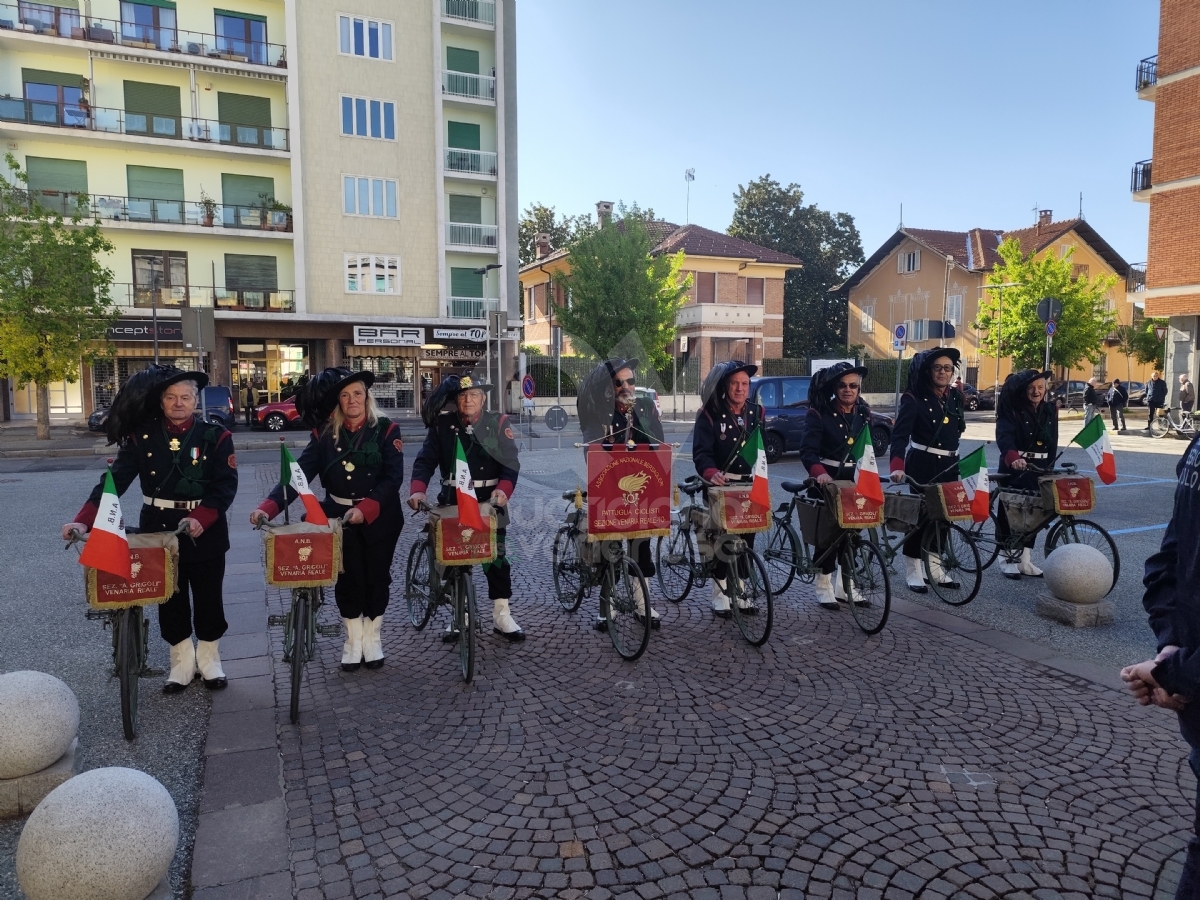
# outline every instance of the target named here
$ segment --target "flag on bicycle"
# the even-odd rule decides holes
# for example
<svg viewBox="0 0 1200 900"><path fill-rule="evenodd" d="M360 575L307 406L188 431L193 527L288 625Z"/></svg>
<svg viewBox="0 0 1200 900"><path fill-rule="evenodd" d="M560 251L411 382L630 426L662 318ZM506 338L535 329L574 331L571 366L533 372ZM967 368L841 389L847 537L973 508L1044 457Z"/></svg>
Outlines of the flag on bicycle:
<svg viewBox="0 0 1200 900"><path fill-rule="evenodd" d="M80 564L117 576L127 581L131 580L131 558L120 505L110 467L106 472L98 509L93 525L79 559Z"/></svg>
<svg viewBox="0 0 1200 900"><path fill-rule="evenodd" d="M864 425L862 429L851 445L851 455L855 464L853 477L856 493L878 503L884 503L884 497L877 466L869 425Z"/></svg>
<svg viewBox="0 0 1200 900"><path fill-rule="evenodd" d="M316 497L311 490L307 478L301 468L292 456L286 445L281 443L281 484L286 499L287 487L291 487L300 498L305 509L307 523L318 525L328 525L328 519Z"/></svg>
<svg viewBox="0 0 1200 900"><path fill-rule="evenodd" d="M456 436L455 481L459 522L464 526L477 529L484 529L484 524L481 517L479 504L472 486L472 480L469 467L461 440Z"/></svg>
<svg viewBox="0 0 1200 900"><path fill-rule="evenodd" d="M984 522L989 518L990 508L990 485L984 449L982 446L958 462L960 477L970 501L973 521Z"/></svg>
<svg viewBox="0 0 1200 900"><path fill-rule="evenodd" d="M751 469L753 479L749 498L750 502L770 508L770 492L767 474L768 470L765 450L762 438L761 428L756 428L752 435L744 444L739 454Z"/></svg>
<svg viewBox="0 0 1200 900"><path fill-rule="evenodd" d="M1101 416L1096 416L1070 441L1083 447L1095 465L1100 480L1106 485L1115 482L1117 475L1114 451Z"/></svg>

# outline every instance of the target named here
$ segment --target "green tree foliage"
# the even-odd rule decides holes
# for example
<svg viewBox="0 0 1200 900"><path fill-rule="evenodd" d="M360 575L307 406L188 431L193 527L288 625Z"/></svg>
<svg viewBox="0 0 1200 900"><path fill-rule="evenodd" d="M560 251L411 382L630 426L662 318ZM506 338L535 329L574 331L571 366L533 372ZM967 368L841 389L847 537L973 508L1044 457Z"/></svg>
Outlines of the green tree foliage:
<svg viewBox="0 0 1200 900"><path fill-rule="evenodd" d="M536 256L535 234L546 233L550 235L550 245L554 250L568 246L575 238L595 229L590 216L585 214L574 216L558 216L554 207L535 202L530 204L523 212L519 221L518 231L519 249L519 262L522 267L534 261Z"/></svg>
<svg viewBox="0 0 1200 900"><path fill-rule="evenodd" d="M28 190L28 177L11 154L5 155L11 179L0 178L0 376L12 380L19 389L33 382L37 387L37 438L49 440L49 384L55 381L77 381L81 359L86 364L110 352L104 338L107 328L118 314L107 299L114 274L98 261L98 255L113 249L96 222L84 223L86 204L82 199L69 220L40 203L40 196Z"/></svg>
<svg viewBox="0 0 1200 900"><path fill-rule="evenodd" d="M804 195L799 185L782 186L767 174L745 186L740 186L734 195L735 210L728 234L795 256L801 260L803 267L786 273L784 294L784 353L786 357L811 358L846 349L847 302L845 297L829 293L829 288L846 280L864 260L860 236L852 216L846 213L832 213L803 202Z"/></svg>
<svg viewBox="0 0 1200 900"><path fill-rule="evenodd" d="M1013 284L1018 286L1004 289L1002 303L1000 290L985 290L974 326L984 332L980 338L980 348L989 355L1012 357L1014 369L1040 368L1044 365L1046 332L1035 311L1040 300L1049 296L1061 302L1062 312L1052 346L1051 363L1068 369L1075 368L1085 359L1094 364L1101 358L1105 341L1114 330L1117 318L1109 309L1105 294L1117 281L1116 275L1073 276L1072 251L1060 258L1049 252L1037 259L1034 253L1024 254L1016 240L1009 238L1000 245L998 253L1002 260L987 277L988 285Z"/></svg>
<svg viewBox="0 0 1200 900"><path fill-rule="evenodd" d="M1151 364L1161 372L1165 368L1164 349L1164 342L1159 340L1155 332L1155 327L1167 327L1169 320L1164 318L1147 319L1141 309L1134 307L1131 324L1116 325L1113 333L1118 351L1127 357L1127 381L1131 376L1131 360L1135 359L1142 364Z"/></svg>
<svg viewBox="0 0 1200 900"><path fill-rule="evenodd" d="M620 206L621 220L608 226L588 231L571 244L571 274L555 278L569 294L570 302L556 311L558 321L576 346L592 348L601 356L614 352L623 352L632 331L657 370L670 364L670 355L666 349L674 341L676 314L691 285L690 277L682 274L684 254L650 256L654 243L646 224L652 214L634 205L630 210Z"/></svg>

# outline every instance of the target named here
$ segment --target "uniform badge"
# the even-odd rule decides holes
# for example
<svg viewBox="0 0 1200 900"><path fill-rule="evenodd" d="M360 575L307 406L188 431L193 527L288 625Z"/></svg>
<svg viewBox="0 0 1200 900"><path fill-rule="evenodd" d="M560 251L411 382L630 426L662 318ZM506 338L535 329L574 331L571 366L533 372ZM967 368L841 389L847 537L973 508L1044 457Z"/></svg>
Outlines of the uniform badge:
<svg viewBox="0 0 1200 900"><path fill-rule="evenodd" d="M169 442L168 446L171 451L176 452L181 448L181 442L176 438L172 438Z"/></svg>
<svg viewBox="0 0 1200 900"><path fill-rule="evenodd" d="M515 438L512 431L511 426L506 426L505 431L505 437L511 440Z"/></svg>
<svg viewBox="0 0 1200 900"><path fill-rule="evenodd" d="M943 420L943 424L948 424L950 420L948 416L944 416Z"/></svg>
<svg viewBox="0 0 1200 900"><path fill-rule="evenodd" d="M194 464L198 461L199 457L199 447L192 447L190 452L191 458Z"/></svg>
<svg viewBox="0 0 1200 900"><path fill-rule="evenodd" d="M345 471L349 472L353 472L356 467L352 462L346 461L345 460L344 465Z"/></svg>
<svg viewBox="0 0 1200 900"><path fill-rule="evenodd" d="M852 437L848 437L847 440L847 444L853 446L856 440Z"/></svg>
<svg viewBox="0 0 1200 900"><path fill-rule="evenodd" d="M233 469L237 469L236 454L230 454L227 460L229 467Z"/></svg>
<svg viewBox="0 0 1200 900"><path fill-rule="evenodd" d="M394 449L398 452L403 452L403 443L401 439L397 439L393 440Z"/></svg>

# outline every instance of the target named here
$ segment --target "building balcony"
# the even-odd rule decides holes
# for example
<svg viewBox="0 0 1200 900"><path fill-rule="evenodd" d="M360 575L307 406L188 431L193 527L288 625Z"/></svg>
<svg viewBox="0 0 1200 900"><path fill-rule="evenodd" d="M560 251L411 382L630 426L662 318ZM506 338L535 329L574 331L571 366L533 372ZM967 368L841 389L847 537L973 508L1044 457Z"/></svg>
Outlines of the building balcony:
<svg viewBox="0 0 1200 900"><path fill-rule="evenodd" d="M102 195L82 195L66 192L44 190L36 192L41 204L69 218L78 211L82 217L99 219L102 224L121 223L152 226L187 226L291 233L292 217L290 211L250 206L225 205L198 201L177 201Z"/></svg>
<svg viewBox="0 0 1200 900"><path fill-rule="evenodd" d="M483 250L494 252L498 251L498 226L477 224L459 223L447 223L447 244L450 248L476 250Z"/></svg>
<svg viewBox="0 0 1200 900"><path fill-rule="evenodd" d="M471 298L449 297L448 302L448 317L454 319L484 320L488 312L499 310L499 298Z"/></svg>
<svg viewBox="0 0 1200 900"><path fill-rule="evenodd" d="M1136 76L1136 91L1140 99L1153 100L1154 90L1157 83L1157 55L1141 60L1138 65Z"/></svg>
<svg viewBox="0 0 1200 900"><path fill-rule="evenodd" d="M443 18L457 22L495 28L495 0L441 0Z"/></svg>
<svg viewBox="0 0 1200 900"><path fill-rule="evenodd" d="M133 136L166 140L187 140L230 146L236 148L287 152L289 148L289 129L222 122L215 120L189 117L129 112L119 109L96 107L84 104L62 104L0 96L0 122L67 129L74 131Z"/></svg>
<svg viewBox="0 0 1200 900"><path fill-rule="evenodd" d="M139 51L147 50L215 61L225 61L272 68L287 68L286 47L282 45L172 28L162 28L82 15L79 10L34 3L0 4L0 32L9 31L16 35L44 38L61 38L96 44L111 45Z"/></svg>
<svg viewBox="0 0 1200 900"><path fill-rule="evenodd" d="M1138 263L1134 264L1130 264L1126 279L1126 287L1127 299L1132 301L1140 298L1128 295L1142 294L1146 289L1146 263Z"/></svg>
<svg viewBox="0 0 1200 900"><path fill-rule="evenodd" d="M274 289L251 290L201 286L155 287L116 282L110 289L110 301L120 309L151 309L155 308L176 309L196 307L213 307L222 311L240 311L260 313L295 313L294 291Z"/></svg>
<svg viewBox="0 0 1200 900"><path fill-rule="evenodd" d="M676 320L678 326L709 326L725 328L761 328L764 320L764 306L758 305L707 303L689 303L680 308Z"/></svg>
<svg viewBox="0 0 1200 900"><path fill-rule="evenodd" d="M444 171L449 174L473 176L480 176L492 179L496 178L498 171L498 154L493 152L454 148L445 148Z"/></svg>
<svg viewBox="0 0 1200 900"><path fill-rule="evenodd" d="M494 104L496 99L496 77L478 75L447 70L443 72L442 92L444 96L485 104Z"/></svg>
<svg viewBox="0 0 1200 900"><path fill-rule="evenodd" d="M1135 200L1148 202L1152 183L1152 160L1144 160L1134 164L1131 175L1131 191Z"/></svg>

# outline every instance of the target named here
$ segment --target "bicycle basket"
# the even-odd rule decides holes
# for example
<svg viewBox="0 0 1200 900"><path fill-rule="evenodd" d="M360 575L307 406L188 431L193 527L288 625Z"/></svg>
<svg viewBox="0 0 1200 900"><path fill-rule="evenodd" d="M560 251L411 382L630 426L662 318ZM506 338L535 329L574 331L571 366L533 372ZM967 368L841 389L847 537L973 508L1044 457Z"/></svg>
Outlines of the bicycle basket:
<svg viewBox="0 0 1200 900"><path fill-rule="evenodd" d="M838 527L844 529L864 529L883 525L884 505L859 494L852 481L833 481L822 486L827 508L832 510Z"/></svg>
<svg viewBox="0 0 1200 900"><path fill-rule="evenodd" d="M281 588L326 587L334 585L343 569L341 520L328 526L318 525L305 522L275 527L263 533L266 554L265 577L267 584Z"/></svg>
<svg viewBox="0 0 1200 900"><path fill-rule="evenodd" d="M754 533L770 529L771 513L770 507L751 501L750 496L750 489L743 487L724 486L707 488L707 492L712 518L712 527L716 530L733 534Z"/></svg>
<svg viewBox="0 0 1200 900"><path fill-rule="evenodd" d="M971 502L963 482L957 479L956 481L931 485L924 491L928 513L931 519L948 522L967 521L972 520Z"/></svg>
<svg viewBox="0 0 1200 900"><path fill-rule="evenodd" d="M428 515L433 526L435 555L436 562L441 566L472 565L493 562L497 556L497 515L489 503L479 503L480 515L484 525L483 530L463 525L459 519L457 506L447 506L430 509Z"/></svg>
<svg viewBox="0 0 1200 900"><path fill-rule="evenodd" d="M887 492L885 496L885 526L890 532L905 533L912 531L919 521L923 508L924 500L923 496L906 493L899 493Z"/></svg>
<svg viewBox="0 0 1200 900"><path fill-rule="evenodd" d="M824 505L810 498L800 497L797 502L796 510L804 543L814 547L818 546L825 547L837 538L839 531L833 517Z"/></svg>
<svg viewBox="0 0 1200 900"><path fill-rule="evenodd" d="M1088 476L1069 476L1063 475L1040 478L1039 483L1043 503L1047 509L1053 509L1057 515L1084 515L1092 512L1095 506L1094 481Z"/></svg>
<svg viewBox="0 0 1200 900"><path fill-rule="evenodd" d="M90 607L98 609L117 609L163 603L178 591L178 537L172 533L137 533L127 535L131 562L131 581L126 581L118 576L89 567L85 571L86 596Z"/></svg>
<svg viewBox="0 0 1200 900"><path fill-rule="evenodd" d="M1036 531L1052 517L1053 513L1047 511L1040 496L1036 494L1002 491L999 497L1007 516L1012 532L1029 534Z"/></svg>

